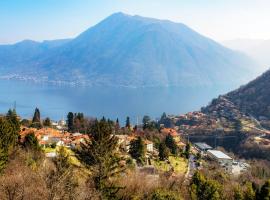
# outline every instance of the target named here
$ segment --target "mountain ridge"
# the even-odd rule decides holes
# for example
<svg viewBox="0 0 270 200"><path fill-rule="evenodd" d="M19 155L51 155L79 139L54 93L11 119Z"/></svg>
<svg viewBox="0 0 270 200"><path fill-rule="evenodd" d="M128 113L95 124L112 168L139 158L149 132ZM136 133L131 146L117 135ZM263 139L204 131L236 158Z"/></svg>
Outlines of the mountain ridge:
<svg viewBox="0 0 270 200"><path fill-rule="evenodd" d="M3 47L9 51L5 51L0 45L0 69L4 75L16 74L28 76L38 77L42 80L65 82L75 84L137 87L158 86L201 86L226 85L230 84L234 87L236 87L250 80L253 76L255 63L245 55L231 50L204 36L194 31L187 26L181 23L176 23L166 20L161 20L137 16L133 16L121 13L117 13L108 17L96 25L88 29L74 38L55 45L43 45L47 42L39 43L24 41L27 46L28 52L21 50L21 57L15 57L20 51L14 47L18 44ZM232 78L231 83L226 80ZM243 73L239 77L239 71Z"/></svg>

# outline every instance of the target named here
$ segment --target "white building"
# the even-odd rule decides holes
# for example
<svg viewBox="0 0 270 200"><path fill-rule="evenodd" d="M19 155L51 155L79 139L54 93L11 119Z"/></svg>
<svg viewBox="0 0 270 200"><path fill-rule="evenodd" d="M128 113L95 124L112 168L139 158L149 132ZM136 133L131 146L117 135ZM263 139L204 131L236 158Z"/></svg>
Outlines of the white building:
<svg viewBox="0 0 270 200"><path fill-rule="evenodd" d="M214 160L218 162L227 172L231 173L232 171L232 169L233 159L221 151L217 150L207 150L207 154L209 158Z"/></svg>

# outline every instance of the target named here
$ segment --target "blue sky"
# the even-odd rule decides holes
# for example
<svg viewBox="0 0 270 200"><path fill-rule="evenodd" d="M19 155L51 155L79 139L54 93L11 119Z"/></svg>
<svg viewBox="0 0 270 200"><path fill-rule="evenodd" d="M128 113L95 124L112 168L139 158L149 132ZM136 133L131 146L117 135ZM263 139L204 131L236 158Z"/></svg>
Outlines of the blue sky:
<svg viewBox="0 0 270 200"><path fill-rule="evenodd" d="M74 37L91 26L92 26L111 14L119 11L134 15L135 14L151 17L171 20L184 23L199 32L218 41L240 38L263 39L270 39L270 0L0 0L0 43L13 43L25 39L40 40L66 38Z"/></svg>

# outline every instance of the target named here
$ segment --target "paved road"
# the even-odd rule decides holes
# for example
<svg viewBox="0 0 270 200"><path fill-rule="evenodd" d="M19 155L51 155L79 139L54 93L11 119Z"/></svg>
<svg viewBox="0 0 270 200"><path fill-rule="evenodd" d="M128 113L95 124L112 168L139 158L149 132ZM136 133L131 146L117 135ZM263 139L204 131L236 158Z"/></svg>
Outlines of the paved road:
<svg viewBox="0 0 270 200"><path fill-rule="evenodd" d="M186 181L190 179L193 175L194 173L197 169L196 165L196 161L195 156L191 154L189 158L188 164L188 168L186 173L185 176L185 180L186 178L185 182Z"/></svg>

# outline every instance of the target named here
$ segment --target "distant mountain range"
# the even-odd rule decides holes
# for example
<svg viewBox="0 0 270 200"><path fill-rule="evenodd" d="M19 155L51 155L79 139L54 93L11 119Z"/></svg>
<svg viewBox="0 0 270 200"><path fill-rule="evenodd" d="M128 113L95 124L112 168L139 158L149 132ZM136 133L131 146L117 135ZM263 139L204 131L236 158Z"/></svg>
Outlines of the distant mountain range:
<svg viewBox="0 0 270 200"><path fill-rule="evenodd" d="M237 39L233 40L230 40L222 42L224 45L231 49L240 51L246 54L260 64L262 70L264 71L270 68L270 58L269 54L270 50L270 40L250 39Z"/></svg>
<svg viewBox="0 0 270 200"><path fill-rule="evenodd" d="M11 45L0 45L0 74L1 78L30 80L74 84L115 86L136 87L167 86L182 86L186 87L190 86L194 87L201 86L228 86L234 88L250 80L258 75L257 64L247 56L241 53L229 49L208 38L201 35L183 24L169 21L128 15L121 13L117 13L110 16L93 27L90 28L73 39L38 42L27 40Z"/></svg>

